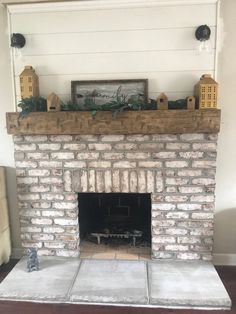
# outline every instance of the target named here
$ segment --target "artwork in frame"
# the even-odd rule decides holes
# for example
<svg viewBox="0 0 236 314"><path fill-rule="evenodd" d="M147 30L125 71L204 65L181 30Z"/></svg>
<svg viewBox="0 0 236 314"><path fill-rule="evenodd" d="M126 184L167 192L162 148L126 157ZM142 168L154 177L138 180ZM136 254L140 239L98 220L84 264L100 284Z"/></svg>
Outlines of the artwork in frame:
<svg viewBox="0 0 236 314"><path fill-rule="evenodd" d="M131 107L135 105L139 106L147 103L148 99L148 79L123 79L121 80L101 80L79 81L72 81L71 86L72 102L77 105L81 108L85 108L85 110L89 108L93 109L97 107L110 108L118 106L124 106Z"/></svg>

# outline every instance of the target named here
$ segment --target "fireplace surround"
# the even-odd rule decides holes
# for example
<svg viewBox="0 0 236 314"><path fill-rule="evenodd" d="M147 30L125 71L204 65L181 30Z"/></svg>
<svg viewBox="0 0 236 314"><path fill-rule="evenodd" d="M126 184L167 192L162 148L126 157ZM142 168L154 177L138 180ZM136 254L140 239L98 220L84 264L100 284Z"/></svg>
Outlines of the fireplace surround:
<svg viewBox="0 0 236 314"><path fill-rule="evenodd" d="M180 259L199 259L210 260L212 256L214 196L216 161L216 151L217 133L188 133L186 134L144 134L122 135L14 135L15 157L20 213L22 247L37 247L39 255L78 256L80 251L78 193L151 193L152 257L157 258Z"/></svg>

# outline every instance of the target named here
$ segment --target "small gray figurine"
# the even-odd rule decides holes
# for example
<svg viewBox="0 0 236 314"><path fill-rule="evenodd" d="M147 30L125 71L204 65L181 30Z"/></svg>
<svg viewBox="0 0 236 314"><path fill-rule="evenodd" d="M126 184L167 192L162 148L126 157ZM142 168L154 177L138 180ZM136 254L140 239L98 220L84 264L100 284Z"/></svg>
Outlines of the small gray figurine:
<svg viewBox="0 0 236 314"><path fill-rule="evenodd" d="M37 254L37 250L35 248L31 248L27 250L27 268L28 272L37 271L39 270L39 263Z"/></svg>

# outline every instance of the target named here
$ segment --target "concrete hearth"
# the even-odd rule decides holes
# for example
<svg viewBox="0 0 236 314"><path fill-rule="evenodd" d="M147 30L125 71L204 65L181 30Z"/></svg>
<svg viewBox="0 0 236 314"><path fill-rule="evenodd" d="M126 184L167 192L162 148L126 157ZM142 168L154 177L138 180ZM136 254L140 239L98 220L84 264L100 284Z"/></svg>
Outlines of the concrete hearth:
<svg viewBox="0 0 236 314"><path fill-rule="evenodd" d="M213 309L229 309L231 306L231 301L219 277L212 264L208 262L198 261L155 261L147 262L143 261L95 260L81 260L73 258L47 257L40 257L41 270L37 272L27 273L26 268L26 258L22 259L0 285L0 300L11 300L55 303L88 303L139 306L149 307Z"/></svg>

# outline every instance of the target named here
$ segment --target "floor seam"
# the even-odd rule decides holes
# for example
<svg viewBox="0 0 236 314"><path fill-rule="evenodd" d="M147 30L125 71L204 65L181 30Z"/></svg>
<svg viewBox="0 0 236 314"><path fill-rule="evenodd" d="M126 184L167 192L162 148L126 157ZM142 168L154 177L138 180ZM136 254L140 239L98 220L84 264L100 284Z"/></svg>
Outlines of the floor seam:
<svg viewBox="0 0 236 314"><path fill-rule="evenodd" d="M77 270L74 276L70 287L69 288L67 293L65 297L65 301L70 302L70 300L71 292L73 288L78 275L82 264L83 262L80 258L80 262Z"/></svg>

